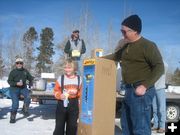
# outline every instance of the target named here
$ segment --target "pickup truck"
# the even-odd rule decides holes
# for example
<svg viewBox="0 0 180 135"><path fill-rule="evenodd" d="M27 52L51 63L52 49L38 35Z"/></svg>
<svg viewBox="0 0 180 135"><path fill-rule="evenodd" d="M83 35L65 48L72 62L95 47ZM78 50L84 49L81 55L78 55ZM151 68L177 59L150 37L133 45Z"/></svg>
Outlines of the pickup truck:
<svg viewBox="0 0 180 135"><path fill-rule="evenodd" d="M179 86L175 89L177 90L172 91L166 90L166 100L167 108L166 106L167 114L167 122L176 122L180 120L180 93L177 93L176 93L178 88L179 90L180 86ZM53 100L55 99L53 93L53 91L41 91L33 89L32 91L31 89L31 95L32 99L36 100L37 101L41 104L45 103L46 100ZM120 117L121 111L121 101L122 101L124 96L120 94L118 93L120 92L117 92L116 101L116 116L117 118ZM171 87L173 87L172 85ZM180 92L180 90L178 91Z"/></svg>
<svg viewBox="0 0 180 135"><path fill-rule="evenodd" d="M167 122L175 122L179 121L180 117L180 86L175 86L169 85L166 90L166 100L167 108L166 106L167 112ZM32 89L31 92L31 96L32 100L39 102L41 104L45 103L46 100L55 100L52 89L50 90L42 90ZM3 98L4 95L7 98L11 98L9 92L8 88L9 86L6 80L0 80L0 98ZM116 111L117 117L120 117L121 111L121 102L123 99L123 95L119 94L119 91L117 91L116 102Z"/></svg>

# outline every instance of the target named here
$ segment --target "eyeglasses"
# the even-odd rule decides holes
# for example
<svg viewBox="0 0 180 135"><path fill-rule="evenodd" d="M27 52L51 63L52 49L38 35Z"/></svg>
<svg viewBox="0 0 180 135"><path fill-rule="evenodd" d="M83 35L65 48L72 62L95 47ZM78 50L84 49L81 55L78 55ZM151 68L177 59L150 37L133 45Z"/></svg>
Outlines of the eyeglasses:
<svg viewBox="0 0 180 135"><path fill-rule="evenodd" d="M17 66L18 64L23 65L23 62L16 62Z"/></svg>
<svg viewBox="0 0 180 135"><path fill-rule="evenodd" d="M121 29L122 34L124 35L128 33L129 32L133 32L133 30L128 29L130 30L125 30Z"/></svg>

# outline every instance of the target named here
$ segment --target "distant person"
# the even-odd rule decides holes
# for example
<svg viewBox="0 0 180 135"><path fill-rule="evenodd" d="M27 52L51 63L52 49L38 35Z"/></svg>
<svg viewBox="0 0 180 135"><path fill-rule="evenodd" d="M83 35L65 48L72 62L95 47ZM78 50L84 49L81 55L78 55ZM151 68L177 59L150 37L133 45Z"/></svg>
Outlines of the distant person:
<svg viewBox="0 0 180 135"><path fill-rule="evenodd" d="M165 74L163 74L155 84L156 92L155 96L153 100L153 125L152 129L153 131L157 131L157 133L165 133L165 129L166 115L166 95L165 91L166 85L166 74L168 69L168 65L165 61L164 64L165 70Z"/></svg>
<svg viewBox="0 0 180 135"><path fill-rule="evenodd" d="M81 60L82 54L85 54L86 50L86 46L84 40L82 39L80 39L79 33L81 32L78 30L74 30L71 35L71 39L68 40L65 46L64 51L68 56L71 59L77 62L78 64L78 70L79 74L81 74L82 62L81 63L82 59Z"/></svg>
<svg viewBox="0 0 180 135"><path fill-rule="evenodd" d="M56 120L55 129L53 133L53 135L64 135L64 134L66 130L66 135L76 135L77 133L77 121L79 114L79 100L81 95L82 85L82 81L80 77L81 76L76 75L77 67L77 66L75 62L71 60L67 60L65 63L64 68L65 74L58 77L58 78L55 84L54 91L54 95L58 102L57 104L56 115ZM66 128L65 130L65 126L66 124Z"/></svg>
<svg viewBox="0 0 180 135"><path fill-rule="evenodd" d="M86 52L86 48L85 43L83 39L80 39L79 34L79 30L74 30L72 33L71 38L72 39L68 40L65 46L64 51L70 58L76 61L79 61L81 57L81 55L85 53Z"/></svg>
<svg viewBox="0 0 180 135"><path fill-rule="evenodd" d="M123 20L121 24L121 31L123 36L126 43L122 46L120 46L118 50L108 58L120 62L121 67L122 71L122 80L125 86L125 95L123 99L122 106L121 124L122 126L122 135L151 135L151 108L153 99L155 94L155 90L154 85L155 83L160 77L164 72L164 66L162 58L158 48L155 43L141 36L142 22L138 15L131 15Z"/></svg>
<svg viewBox="0 0 180 135"><path fill-rule="evenodd" d="M23 66L23 59L21 58L17 58L15 61L16 68L11 71L8 78L8 82L10 86L10 93L12 101L12 106L10 119L10 123L14 123L16 122L16 118L17 110L19 106L19 99L20 95L23 95L24 99L24 103L23 108L22 110L24 115L27 116L29 115L28 110L30 103L31 98L30 97L29 91L27 87L27 81L30 88L31 87L33 82L33 78L29 72Z"/></svg>

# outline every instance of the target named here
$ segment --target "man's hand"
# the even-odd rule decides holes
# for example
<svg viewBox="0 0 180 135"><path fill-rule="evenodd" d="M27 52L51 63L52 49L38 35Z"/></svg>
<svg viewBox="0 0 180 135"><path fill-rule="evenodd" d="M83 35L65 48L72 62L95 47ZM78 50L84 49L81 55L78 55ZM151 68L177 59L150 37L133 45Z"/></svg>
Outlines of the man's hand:
<svg viewBox="0 0 180 135"><path fill-rule="evenodd" d="M21 82L17 82L16 86L17 85L18 86L22 86L24 84Z"/></svg>
<svg viewBox="0 0 180 135"><path fill-rule="evenodd" d="M135 93L135 94L139 96L143 96L146 92L147 88L143 85L140 85L136 88Z"/></svg>

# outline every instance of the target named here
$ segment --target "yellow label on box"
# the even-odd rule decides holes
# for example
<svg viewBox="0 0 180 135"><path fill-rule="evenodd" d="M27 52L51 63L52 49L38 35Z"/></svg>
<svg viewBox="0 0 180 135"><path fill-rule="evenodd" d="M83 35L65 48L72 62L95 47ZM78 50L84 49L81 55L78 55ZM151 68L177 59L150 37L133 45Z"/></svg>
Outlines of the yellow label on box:
<svg viewBox="0 0 180 135"><path fill-rule="evenodd" d="M84 59L83 65L95 65L95 59L86 59L85 61Z"/></svg>
<svg viewBox="0 0 180 135"><path fill-rule="evenodd" d="M72 50L72 57L80 57L80 51L78 50Z"/></svg>

